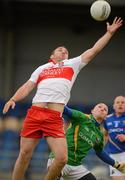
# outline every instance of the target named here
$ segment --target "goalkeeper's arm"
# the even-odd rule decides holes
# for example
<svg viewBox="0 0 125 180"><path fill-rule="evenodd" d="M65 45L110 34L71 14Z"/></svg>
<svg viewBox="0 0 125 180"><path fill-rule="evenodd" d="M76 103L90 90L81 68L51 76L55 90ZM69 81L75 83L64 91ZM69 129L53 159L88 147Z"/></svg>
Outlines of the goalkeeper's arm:
<svg viewBox="0 0 125 180"><path fill-rule="evenodd" d="M101 152L96 152L96 154L101 160L110 165L114 167L120 171L120 172L125 173L125 163L121 163L116 161L109 156L103 149Z"/></svg>
<svg viewBox="0 0 125 180"><path fill-rule="evenodd" d="M66 107L65 105L63 114L69 116L67 117L72 118L72 109L70 109L67 105Z"/></svg>

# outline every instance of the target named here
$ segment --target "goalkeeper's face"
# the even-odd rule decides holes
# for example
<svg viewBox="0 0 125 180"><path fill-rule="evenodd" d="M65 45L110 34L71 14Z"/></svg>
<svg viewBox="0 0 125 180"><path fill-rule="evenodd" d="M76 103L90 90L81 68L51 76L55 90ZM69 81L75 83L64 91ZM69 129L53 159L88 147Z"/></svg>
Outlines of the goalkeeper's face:
<svg viewBox="0 0 125 180"><path fill-rule="evenodd" d="M92 111L92 113L94 117L98 122L102 123L106 117L108 113L108 109L107 105L104 104L104 103L100 103L96 105Z"/></svg>

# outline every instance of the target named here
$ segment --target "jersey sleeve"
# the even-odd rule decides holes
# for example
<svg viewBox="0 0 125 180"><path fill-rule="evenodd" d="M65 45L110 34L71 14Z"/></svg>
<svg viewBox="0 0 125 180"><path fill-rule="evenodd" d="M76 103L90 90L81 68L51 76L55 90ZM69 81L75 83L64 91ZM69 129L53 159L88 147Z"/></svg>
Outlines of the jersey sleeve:
<svg viewBox="0 0 125 180"><path fill-rule="evenodd" d="M76 57L71 59L69 59L69 63L71 63L74 67L75 68L77 69L77 67L80 71L85 65L86 67L87 63L83 63L81 59L81 56Z"/></svg>
<svg viewBox="0 0 125 180"><path fill-rule="evenodd" d="M70 108L67 106L65 106L64 110L63 115L65 115L69 118L71 122L72 122L76 121L74 122L78 121L76 122L81 121L81 119L86 119L87 115L77 110L75 110L71 108Z"/></svg>
<svg viewBox="0 0 125 180"><path fill-rule="evenodd" d="M82 112L81 112L77 110L73 110L72 113L71 123L72 122L76 121L74 122L78 121L76 122L80 121L78 122L85 120L87 120L85 119L89 117L88 116Z"/></svg>
<svg viewBox="0 0 125 180"><path fill-rule="evenodd" d="M115 160L110 157L108 153L103 150L100 152L96 152L96 155L103 161L108 164L112 166L114 166L115 162Z"/></svg>
<svg viewBox="0 0 125 180"><path fill-rule="evenodd" d="M39 75L42 71L42 66L39 66L31 75L29 79L31 81L35 83L37 83L39 76Z"/></svg>

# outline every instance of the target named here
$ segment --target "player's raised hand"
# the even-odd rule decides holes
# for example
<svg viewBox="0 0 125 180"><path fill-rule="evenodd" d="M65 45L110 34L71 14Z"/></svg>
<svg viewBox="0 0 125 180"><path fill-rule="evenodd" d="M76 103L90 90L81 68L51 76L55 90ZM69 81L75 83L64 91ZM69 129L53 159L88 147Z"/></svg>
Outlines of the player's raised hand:
<svg viewBox="0 0 125 180"><path fill-rule="evenodd" d="M10 108L14 109L15 105L15 101L12 99L10 99L4 106L3 110L3 114L7 113Z"/></svg>
<svg viewBox="0 0 125 180"><path fill-rule="evenodd" d="M112 34L113 34L122 26L123 20L122 21L121 17L115 17L112 24L110 25L108 21L107 24L107 31Z"/></svg>

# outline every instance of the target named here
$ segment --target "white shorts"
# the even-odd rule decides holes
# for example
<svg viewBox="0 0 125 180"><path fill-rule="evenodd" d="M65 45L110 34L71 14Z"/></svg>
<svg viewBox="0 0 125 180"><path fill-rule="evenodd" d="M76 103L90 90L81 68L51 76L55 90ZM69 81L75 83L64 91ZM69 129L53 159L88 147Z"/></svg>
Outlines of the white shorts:
<svg viewBox="0 0 125 180"><path fill-rule="evenodd" d="M121 153L113 154L110 154L110 158L111 157L116 161L125 163L125 152ZM125 176L125 173L122 173L115 168L111 166L109 166L110 168L110 176Z"/></svg>
<svg viewBox="0 0 125 180"><path fill-rule="evenodd" d="M90 173L90 171L89 171L82 165L77 166L73 166L66 164L63 169L62 172L62 176L61 180L74 180L79 179L84 176ZM47 168L51 165L54 159L48 159L47 166Z"/></svg>

